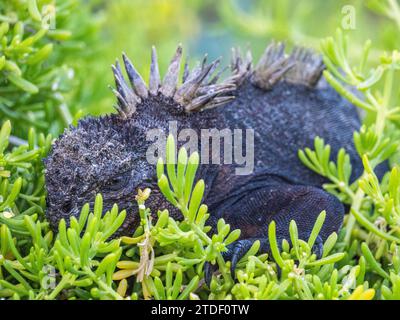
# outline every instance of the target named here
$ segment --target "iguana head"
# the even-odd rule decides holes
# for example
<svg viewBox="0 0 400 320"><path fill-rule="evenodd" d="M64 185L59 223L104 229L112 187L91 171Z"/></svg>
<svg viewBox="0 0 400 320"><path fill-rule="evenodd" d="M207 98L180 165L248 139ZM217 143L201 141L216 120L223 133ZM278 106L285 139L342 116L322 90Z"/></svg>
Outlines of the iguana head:
<svg viewBox="0 0 400 320"><path fill-rule="evenodd" d="M71 216L78 216L82 207L86 203L93 205L96 193L102 193L104 210L109 210L116 202L120 209L127 209L127 218L120 230L120 234L130 234L139 223L136 205L134 198L138 188L152 187L153 191L149 206L154 205L154 209L169 207L158 193L154 163L149 163L146 153L151 142L146 139L148 131L152 129L163 129L167 134L168 122L175 119L181 127L191 128L196 125L201 126L201 121L208 121L203 117L197 122L194 112L224 104L233 99L232 92L235 88L236 81L240 75L236 74L228 78L223 83L217 83L218 76L213 76L220 60L207 64L205 60L190 72L186 64L183 75L182 84L178 87L178 80L182 50L179 45L163 80L160 79L155 49L152 49L152 55L149 85L147 86L128 58L123 54L124 65L129 81L128 85L118 62L112 67L116 86L113 90L118 102L115 107L118 113L97 118L89 117L80 120L76 127L69 127L55 142L49 155L44 161L46 169L47 209L46 214L53 228L57 228L59 221L63 218L68 222ZM210 118L214 117L211 111Z"/></svg>

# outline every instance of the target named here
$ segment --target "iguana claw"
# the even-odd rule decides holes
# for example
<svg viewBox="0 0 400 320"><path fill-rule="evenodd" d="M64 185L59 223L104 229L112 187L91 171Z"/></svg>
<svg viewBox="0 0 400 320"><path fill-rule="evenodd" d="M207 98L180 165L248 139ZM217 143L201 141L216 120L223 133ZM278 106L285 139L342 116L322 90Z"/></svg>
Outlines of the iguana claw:
<svg viewBox="0 0 400 320"><path fill-rule="evenodd" d="M235 242L228 246L228 251L221 253L225 261L231 261L230 271L232 279L235 280L236 278L235 272L238 263L246 254L256 240L260 240L260 246L259 253L269 253L270 249L268 240L264 239L250 238L252 239L245 239L239 240ZM212 276L218 269L217 264L213 264L206 262L204 266L204 275L205 281L208 287L210 287ZM312 248L312 252L316 255L317 259L321 258L323 254L323 242L322 238L318 235Z"/></svg>
<svg viewBox="0 0 400 320"><path fill-rule="evenodd" d="M204 265L204 278L205 282L210 289L211 285L212 276L217 269L216 266L216 264L211 264L210 262L206 262Z"/></svg>

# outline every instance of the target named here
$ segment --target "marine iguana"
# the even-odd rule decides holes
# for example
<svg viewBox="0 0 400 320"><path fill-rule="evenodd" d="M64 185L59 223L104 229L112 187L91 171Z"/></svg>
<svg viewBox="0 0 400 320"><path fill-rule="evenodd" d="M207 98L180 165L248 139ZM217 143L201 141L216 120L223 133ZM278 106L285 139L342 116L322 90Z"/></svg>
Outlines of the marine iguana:
<svg viewBox="0 0 400 320"><path fill-rule="evenodd" d="M311 50L297 47L287 55L283 44L272 42L254 67L249 50L243 57L238 50L233 50L232 72L224 81L218 82L220 74L217 70L219 59L208 64L206 59L191 70L185 65L181 85L177 85L183 49L179 45L164 78L160 78L155 47L152 48L150 77L148 87L127 56L123 54L124 65L130 84L126 81L118 61L112 67L116 88L112 89L117 99L116 113L99 117L87 117L79 121L76 127L70 127L56 140L46 160L47 217L53 228L57 228L60 219L78 215L83 204L92 204L97 193L103 194L104 209L108 211L115 202L129 213L118 233L131 235L140 221L133 196L139 188L150 187L154 191L147 204L151 209L169 208L172 216L179 220L180 215L165 199L158 190L155 166L146 160L146 151L151 143L145 139L147 130L154 128L168 129L168 121L177 121L178 129L191 128L198 132L203 128L254 129L254 173L236 176L233 164L201 165L198 174L207 183L204 201L209 207L211 227L215 226L217 220L222 217L234 229L241 229L241 238L231 245L224 256L232 261L232 270L256 239L261 240L261 251L269 251L267 231L269 222L276 221L278 239L290 239L288 233L290 220L296 221L301 239L307 240L317 217L322 210L326 210L326 219L313 250L318 254L324 241L331 233L339 230L343 221L344 207L338 199L322 189L325 179L306 168L297 157L298 150L312 146L315 137L320 135L330 146L334 155L343 146L352 160L352 180L361 174L362 167L352 142L353 132L359 128L360 122L356 108L338 94L327 84L321 84L324 65L321 57Z"/></svg>

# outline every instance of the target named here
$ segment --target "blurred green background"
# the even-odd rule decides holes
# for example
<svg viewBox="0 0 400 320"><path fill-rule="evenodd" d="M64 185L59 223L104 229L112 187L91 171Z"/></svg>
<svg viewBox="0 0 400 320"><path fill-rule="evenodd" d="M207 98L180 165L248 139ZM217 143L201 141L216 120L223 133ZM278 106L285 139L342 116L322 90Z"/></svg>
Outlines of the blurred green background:
<svg viewBox="0 0 400 320"><path fill-rule="evenodd" d="M110 65L125 51L146 80L148 76L151 44L157 47L161 73L163 73L178 43L182 43L185 56L189 56L192 65L206 53L212 58L222 56L224 66L229 64L230 48L235 47L250 48L256 61L271 39L284 40L290 48L294 43L319 49L320 39L334 34L336 28L341 27L346 13L343 8L350 5L355 14L355 29L345 31L351 35L351 58L356 61L366 38L373 41L371 60L378 59L382 51L394 49L398 40L399 12L391 7L392 0L382 1L333 1L311 0L306 1L286 0L273 1L267 0L213 0L112 0L1 0L0 5L0 22L9 23L9 31L3 36L2 51L8 60L19 66L21 77L39 88L38 92L28 92L23 83L16 85L9 76L12 65L7 70L3 70L0 85L0 114L2 122L7 119L12 119L15 135L23 138L32 125L38 132L51 133L56 137L65 126L86 114L98 115L113 111L114 98L107 86L113 83ZM32 2L40 13L49 5L55 7L56 29L47 31L46 35L29 48L29 53L21 52L18 43L27 38L33 30L38 31L41 27L35 16ZM50 43L53 50L46 59L33 66L27 63L26 54L34 54ZM17 21L21 22L24 33L15 30ZM20 38L15 40L17 32Z"/></svg>
<svg viewBox="0 0 400 320"><path fill-rule="evenodd" d="M359 39L358 43L354 43L352 52L356 60L365 40L369 38L373 41L375 50L380 48L390 50L397 44L398 34L395 24L391 24L375 10L371 10L372 2L360 1L336 1L311 0L306 1L284 0L275 1L269 0L223 0L219 1L201 0L115 0L97 3L94 15L101 19L99 30L96 36L96 54L91 61L91 70L86 76L90 82L95 81L90 88L83 86L85 100L80 105L91 113L101 113L112 110L113 98L107 88L107 84L112 83L110 64L125 51L131 58L143 76L147 79L149 68L151 44L157 46L162 75L178 43L182 43L185 51L192 64L206 53L212 58L222 56L224 65L229 64L231 47L251 48L255 60L259 57L271 39L284 40L289 46L297 44L319 48L320 39L334 34L336 28L340 27L344 15L341 10L347 5L355 6L355 29L351 31L353 39ZM377 58L380 52L371 55Z"/></svg>

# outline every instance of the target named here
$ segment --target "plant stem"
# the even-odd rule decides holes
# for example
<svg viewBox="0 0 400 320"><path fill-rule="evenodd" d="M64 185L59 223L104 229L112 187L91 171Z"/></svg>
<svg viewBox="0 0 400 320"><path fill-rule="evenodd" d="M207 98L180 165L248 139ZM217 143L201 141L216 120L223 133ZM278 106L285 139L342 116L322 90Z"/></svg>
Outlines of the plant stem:
<svg viewBox="0 0 400 320"><path fill-rule="evenodd" d="M351 237L353 229L355 225L356 220L354 216L350 210L349 216L347 221L345 239L344 239L346 244L350 244ZM359 187L353 199L351 208L358 211L360 208L365 195L363 190ZM363 174L360 179L364 177L366 174L365 170Z"/></svg>
<svg viewBox="0 0 400 320"><path fill-rule="evenodd" d="M112 297L117 300L122 300L123 298L109 286L100 279L99 278L90 268L86 267L85 266L84 270L99 287L100 288L105 291Z"/></svg>

